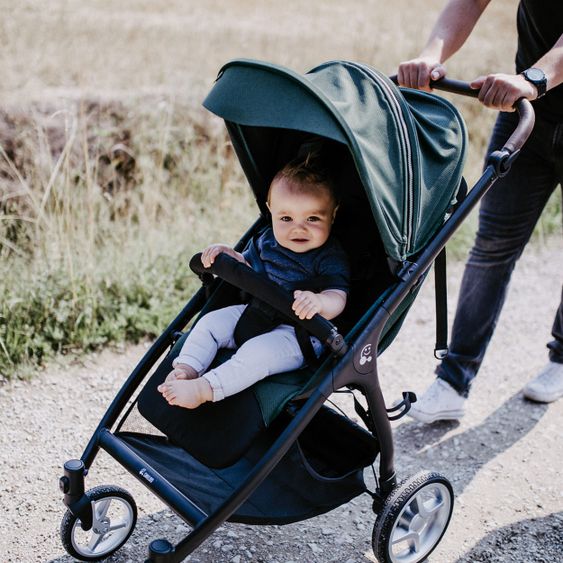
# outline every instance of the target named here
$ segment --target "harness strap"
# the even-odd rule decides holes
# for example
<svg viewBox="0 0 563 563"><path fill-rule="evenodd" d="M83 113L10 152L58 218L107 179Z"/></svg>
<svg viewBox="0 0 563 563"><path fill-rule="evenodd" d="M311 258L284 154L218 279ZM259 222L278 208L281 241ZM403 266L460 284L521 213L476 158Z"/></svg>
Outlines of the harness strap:
<svg viewBox="0 0 563 563"><path fill-rule="evenodd" d="M314 367L319 363L308 332L302 327L277 311L256 297L252 297L247 307L236 325L234 335L235 343L240 347L243 343L252 338L270 331L281 324L288 324L294 327L297 340L306 363L310 367ZM337 281L335 276L323 275L290 284L290 290L307 290L317 292ZM265 268L253 238L245 250L245 258L254 270L261 274L266 275Z"/></svg>
<svg viewBox="0 0 563 563"><path fill-rule="evenodd" d="M296 338L304 358L305 362L308 366L313 368L317 365L318 359L314 350L309 333L301 326L293 323L267 304L256 298L252 298L235 326L234 335L235 344L239 347L246 341L265 333L269 332L281 324L287 324L294 327Z"/></svg>
<svg viewBox="0 0 563 563"><path fill-rule="evenodd" d="M434 353L435 357L440 360L445 358L448 354L448 330L447 307L447 271L446 248L444 247L436 258L434 263L435 283L436 317L436 341ZM465 179L462 176L456 197L456 202L448 212L450 214L457 209L466 197L468 189Z"/></svg>
<svg viewBox="0 0 563 563"><path fill-rule="evenodd" d="M353 398L354 402L354 407L355 411L364 423L370 432L374 432L373 420L370 414L369 409L364 408L362 404L359 402L354 393L352 393Z"/></svg>
<svg viewBox="0 0 563 563"><path fill-rule="evenodd" d="M448 353L448 329L447 306L447 287L446 248L444 247L437 256L434 263L435 283L436 319L436 341L434 353L435 357L440 360L446 357Z"/></svg>
<svg viewBox="0 0 563 563"><path fill-rule="evenodd" d="M271 331L276 327L280 325L283 321L274 309L265 303L256 298L251 298L250 302L242 314L235 327L233 337L238 348L247 341L253 338Z"/></svg>
<svg viewBox="0 0 563 563"><path fill-rule="evenodd" d="M318 364L318 359L313 346L311 342L311 338L308 332L301 326L295 325L294 327L297 341L301 349L306 365L311 368L315 368Z"/></svg>

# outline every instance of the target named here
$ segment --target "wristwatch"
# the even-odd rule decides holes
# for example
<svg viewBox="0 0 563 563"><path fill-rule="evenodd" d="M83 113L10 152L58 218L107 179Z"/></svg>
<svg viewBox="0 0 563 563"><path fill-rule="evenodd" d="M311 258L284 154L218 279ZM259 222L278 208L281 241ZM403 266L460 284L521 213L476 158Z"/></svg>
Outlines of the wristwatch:
<svg viewBox="0 0 563 563"><path fill-rule="evenodd" d="M547 83L547 79L544 73L540 68L530 67L521 73L526 80L537 87L537 98L542 97L546 92Z"/></svg>

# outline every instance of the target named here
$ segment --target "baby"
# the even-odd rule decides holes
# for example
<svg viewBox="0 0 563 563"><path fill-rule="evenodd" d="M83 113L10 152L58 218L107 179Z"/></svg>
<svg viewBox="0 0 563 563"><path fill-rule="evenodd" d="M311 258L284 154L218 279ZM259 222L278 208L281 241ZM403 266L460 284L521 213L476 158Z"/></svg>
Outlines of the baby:
<svg viewBox="0 0 563 563"><path fill-rule="evenodd" d="M293 311L299 319L311 319L317 312L328 320L338 316L346 305L349 282L349 269L346 256L338 241L330 235L338 206L331 178L316 158L310 155L291 162L278 172L271 183L267 198L267 205L272 217L272 226L263 231L256 244L260 262L259 269L252 261L258 259L237 252L226 245L214 244L204 249L201 259L204 266L209 268L220 253L224 253L258 270L264 271L269 278L283 287L294 291ZM189 334L165 381L157 388L169 404L192 409L208 401L217 401L241 391L267 376L300 368L306 363L294 326L281 323L272 330L246 340L229 360L215 368L207 371L219 348L236 348L235 337L237 325L248 305L241 304L215 310L202 317ZM316 279L321 284L317 292L294 287L307 287L307 281ZM322 345L318 339L309 337L316 357L322 352Z"/></svg>

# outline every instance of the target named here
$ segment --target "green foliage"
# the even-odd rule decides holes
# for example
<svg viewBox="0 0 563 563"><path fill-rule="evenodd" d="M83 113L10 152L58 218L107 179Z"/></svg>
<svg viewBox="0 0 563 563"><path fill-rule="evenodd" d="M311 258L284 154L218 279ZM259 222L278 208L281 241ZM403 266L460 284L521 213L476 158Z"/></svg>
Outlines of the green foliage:
<svg viewBox="0 0 563 563"><path fill-rule="evenodd" d="M93 350L112 343L156 337L175 316L197 286L193 278L187 275L186 261L177 256L164 256L134 271L134 275L118 277L121 272L98 272L94 279L83 273L70 282L62 270L54 269L23 281L20 276L6 276L0 284L0 291L4 297L0 305L0 374L7 378L22 374L30 366L40 364L57 353L66 353L72 350ZM21 281L14 284L16 277Z"/></svg>

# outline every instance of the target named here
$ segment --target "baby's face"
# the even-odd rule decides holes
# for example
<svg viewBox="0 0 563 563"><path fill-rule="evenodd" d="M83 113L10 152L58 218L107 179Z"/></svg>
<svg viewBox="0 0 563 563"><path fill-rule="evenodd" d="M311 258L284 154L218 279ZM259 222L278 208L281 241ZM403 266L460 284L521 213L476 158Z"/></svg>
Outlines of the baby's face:
<svg viewBox="0 0 563 563"><path fill-rule="evenodd" d="M304 193L296 190L287 179L282 178L271 185L268 207L271 213L274 236L280 245L294 252L302 253L321 247L328 240L336 211L335 203L328 189L317 188Z"/></svg>

